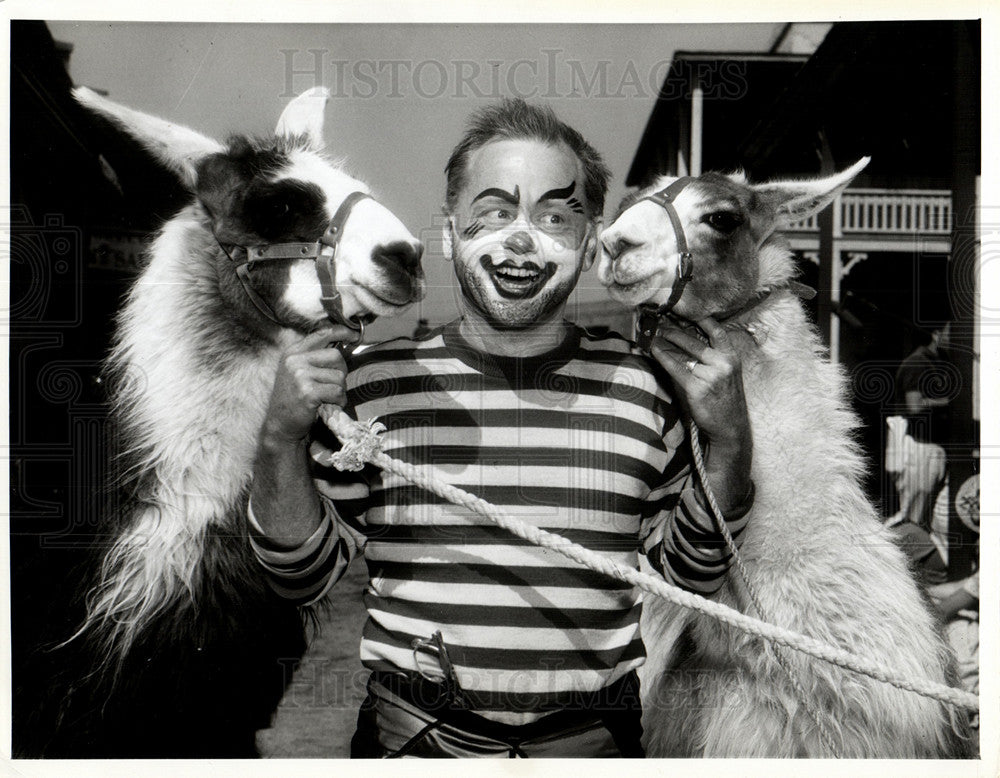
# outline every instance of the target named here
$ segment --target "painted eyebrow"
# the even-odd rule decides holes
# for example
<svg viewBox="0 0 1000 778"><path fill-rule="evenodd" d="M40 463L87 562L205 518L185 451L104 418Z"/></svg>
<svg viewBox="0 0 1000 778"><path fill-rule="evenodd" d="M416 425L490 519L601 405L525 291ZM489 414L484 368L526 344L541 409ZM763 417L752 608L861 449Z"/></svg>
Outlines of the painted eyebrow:
<svg viewBox="0 0 1000 778"><path fill-rule="evenodd" d="M576 185L575 179L566 187L549 190L541 195L538 202L555 199L568 199L575 189Z"/></svg>
<svg viewBox="0 0 1000 778"><path fill-rule="evenodd" d="M479 193L471 202L474 203L481 199L491 196L496 197L510 204L515 206L519 205L520 200L519 187L516 186L513 194L507 192L499 188L488 188Z"/></svg>

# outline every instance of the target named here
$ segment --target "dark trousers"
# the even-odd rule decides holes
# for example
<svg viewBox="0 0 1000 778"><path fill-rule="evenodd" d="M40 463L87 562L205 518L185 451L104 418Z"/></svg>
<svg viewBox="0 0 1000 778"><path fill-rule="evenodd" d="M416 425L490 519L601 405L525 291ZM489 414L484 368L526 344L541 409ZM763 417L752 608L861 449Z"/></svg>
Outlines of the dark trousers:
<svg viewBox="0 0 1000 778"><path fill-rule="evenodd" d="M564 758L597 757L643 757L639 681L633 672L598 693L580 696L571 706L548 713L537 721L517 726L499 723L457 706L445 688L420 678L394 674L374 673L368 682L368 695L359 713L358 727L351 744L351 758L423 757Z"/></svg>

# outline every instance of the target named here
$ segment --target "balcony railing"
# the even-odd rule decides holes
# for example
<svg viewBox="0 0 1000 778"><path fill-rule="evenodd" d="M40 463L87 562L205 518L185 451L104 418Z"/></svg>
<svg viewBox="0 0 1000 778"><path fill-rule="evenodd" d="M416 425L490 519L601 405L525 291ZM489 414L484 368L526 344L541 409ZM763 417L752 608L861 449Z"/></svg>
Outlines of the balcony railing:
<svg viewBox="0 0 1000 778"><path fill-rule="evenodd" d="M834 232L836 236L859 234L924 235L945 236L950 234L952 223L951 193L946 190L913 190L849 189L839 197L839 219L835 219ZM817 216L789 226L786 231L797 233L819 231Z"/></svg>

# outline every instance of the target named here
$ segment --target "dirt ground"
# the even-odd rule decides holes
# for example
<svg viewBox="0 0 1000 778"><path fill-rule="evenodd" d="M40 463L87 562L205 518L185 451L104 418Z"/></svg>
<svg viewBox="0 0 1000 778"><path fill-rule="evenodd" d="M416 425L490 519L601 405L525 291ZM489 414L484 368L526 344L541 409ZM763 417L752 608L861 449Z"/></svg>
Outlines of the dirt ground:
<svg viewBox="0 0 1000 778"><path fill-rule="evenodd" d="M257 733L258 748L265 758L347 758L360 704L364 698L368 672L363 669L359 657L360 636L365 617L362 594L367 581L367 570L362 558L352 564L344 578L337 583L329 598L331 605L330 612L322 614L319 634L314 637L275 715L272 727Z"/></svg>

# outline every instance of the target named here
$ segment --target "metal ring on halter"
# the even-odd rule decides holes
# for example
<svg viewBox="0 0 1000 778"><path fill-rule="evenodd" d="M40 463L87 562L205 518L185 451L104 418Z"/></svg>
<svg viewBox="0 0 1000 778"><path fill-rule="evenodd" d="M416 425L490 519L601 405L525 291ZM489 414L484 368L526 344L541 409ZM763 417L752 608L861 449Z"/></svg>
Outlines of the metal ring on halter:
<svg viewBox="0 0 1000 778"><path fill-rule="evenodd" d="M355 329L359 333L358 338L355 342L342 341L336 344L336 348L340 351L345 358L351 355L354 351L364 340L365 328L365 319L355 319L357 326L356 328L350 325L352 329Z"/></svg>

